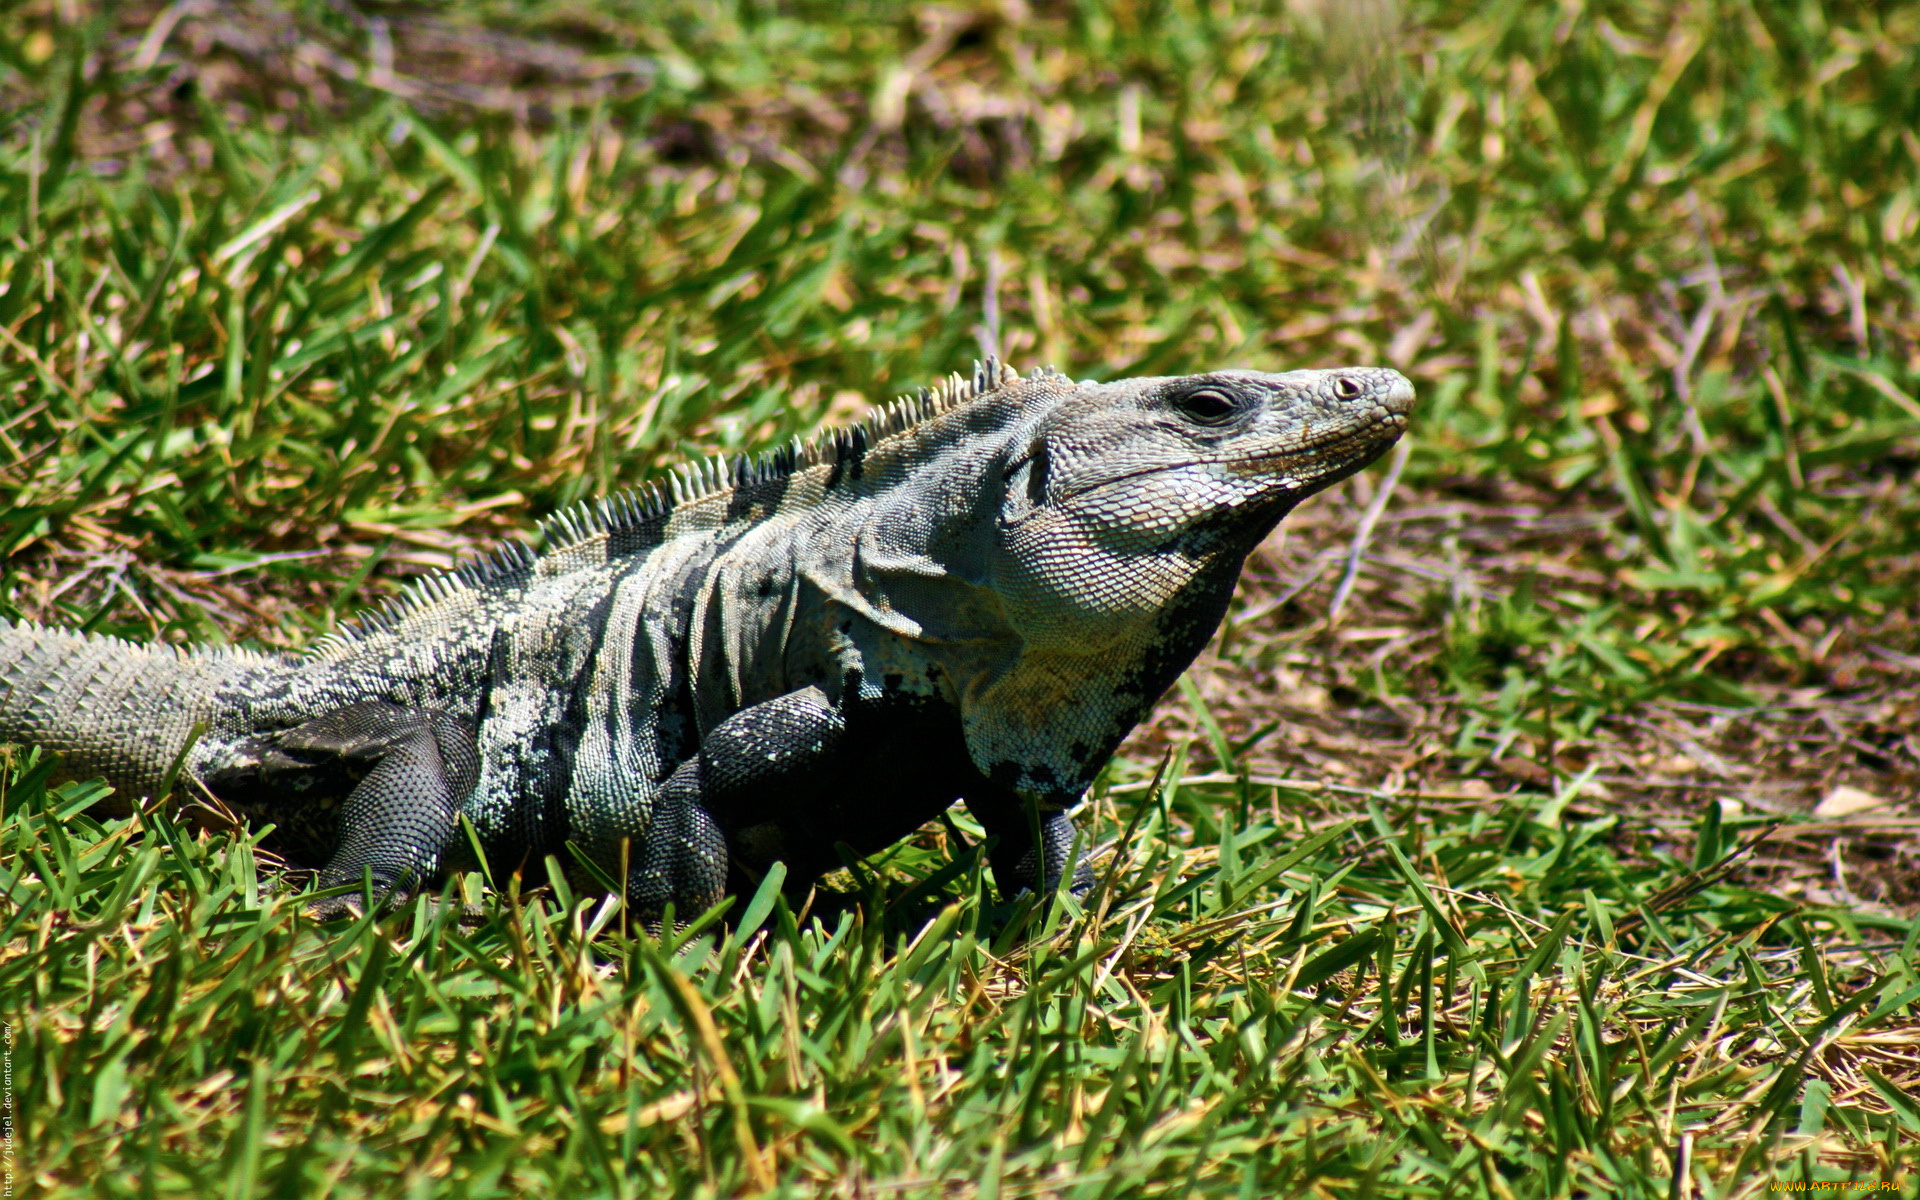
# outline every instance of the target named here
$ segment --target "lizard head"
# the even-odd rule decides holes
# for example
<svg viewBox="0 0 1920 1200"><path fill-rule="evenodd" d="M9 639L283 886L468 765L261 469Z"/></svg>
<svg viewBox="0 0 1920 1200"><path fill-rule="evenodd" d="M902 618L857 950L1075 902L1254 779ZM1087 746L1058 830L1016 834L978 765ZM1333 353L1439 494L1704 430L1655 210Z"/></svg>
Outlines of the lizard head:
<svg viewBox="0 0 1920 1200"><path fill-rule="evenodd" d="M1008 617L1027 643L1096 652L1178 607L1203 576L1216 581L1208 593L1231 588L1242 558L1301 500L1367 466L1405 432L1414 397L1411 383L1399 372L1379 367L1267 373L1241 371L1070 385L1006 463L993 574Z"/></svg>

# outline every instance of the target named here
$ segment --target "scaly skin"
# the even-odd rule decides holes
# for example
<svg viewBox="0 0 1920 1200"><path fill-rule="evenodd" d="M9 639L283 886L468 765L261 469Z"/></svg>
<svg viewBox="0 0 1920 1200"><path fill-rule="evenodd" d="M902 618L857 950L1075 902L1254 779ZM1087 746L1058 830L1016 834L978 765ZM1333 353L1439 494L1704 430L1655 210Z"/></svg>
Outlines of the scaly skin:
<svg viewBox="0 0 1920 1200"><path fill-rule="evenodd" d="M963 798L996 841L991 862L1004 892L1051 885L1071 869L1069 806L1217 628L1246 555L1298 501L1365 466L1404 432L1414 393L1396 371L1362 368L1270 374L1238 371L1099 384L987 366L848 431L751 462L706 464L677 476L671 488L582 506L548 522L540 555L516 549L424 583L387 611L295 658L102 651L103 641L22 625L0 631L0 736L82 753L78 764L132 790L155 787L197 720L208 727L185 761L193 778L244 814L279 825L282 852L325 865L323 884L369 880L392 903L447 870L475 866L457 817L471 820L495 876L581 855L623 886L644 915L690 914L783 860L800 888L852 852L877 852Z"/></svg>

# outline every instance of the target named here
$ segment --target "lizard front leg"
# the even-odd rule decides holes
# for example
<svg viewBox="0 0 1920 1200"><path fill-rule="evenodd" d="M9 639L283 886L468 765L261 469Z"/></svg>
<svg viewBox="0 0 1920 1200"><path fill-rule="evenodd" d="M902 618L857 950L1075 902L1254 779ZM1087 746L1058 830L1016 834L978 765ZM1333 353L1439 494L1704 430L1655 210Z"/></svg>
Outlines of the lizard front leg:
<svg viewBox="0 0 1920 1200"><path fill-rule="evenodd" d="M1070 870L1072 874L1070 889L1077 896L1092 886L1092 874L1085 860L1073 859L1074 827L1064 808L1038 797L980 779L964 796L969 810L996 843L989 857L1001 896L1010 901L1033 889L1049 895Z"/></svg>
<svg viewBox="0 0 1920 1200"><path fill-rule="evenodd" d="M323 889L354 883L370 875L377 904L390 909L403 904L414 888L437 873L455 831L459 803L473 790L479 774L479 757L473 728L447 712L375 701L357 703L328 713L280 734L279 746L298 755L324 755L372 765L347 798L340 815L337 847L318 878ZM320 917L344 916L358 909L358 898L346 894L317 902L309 911Z"/></svg>
<svg viewBox="0 0 1920 1200"><path fill-rule="evenodd" d="M627 873L625 899L645 924L656 927L663 923L666 905L673 904L677 921L685 922L719 901L724 893L728 860L726 838L709 811L704 768L700 755L694 755L673 772L654 799L651 818L634 862Z"/></svg>
<svg viewBox="0 0 1920 1200"><path fill-rule="evenodd" d="M832 772L827 769L843 748L846 722L820 689L808 687L741 710L708 731L698 752L676 769L659 794L638 862L628 874L628 896L644 920L657 921L666 902L673 901L680 916L690 916L717 901L726 889L730 866L742 866L756 874L799 849L808 858L804 841L787 836L791 815L810 811L812 799ZM804 870L810 864L790 863Z"/></svg>
<svg viewBox="0 0 1920 1200"><path fill-rule="evenodd" d="M1070 862L1074 830L1063 808L1030 804L1025 796L984 779L966 758L964 745L941 722L856 714L853 722L817 688L808 687L742 710L710 729L697 754L679 766L660 795L641 864L630 874L629 889L644 916L657 919L659 907L671 898L684 913L718 900L729 864L734 888L745 887L777 861L787 864L796 891L843 862L842 845L861 857L892 844L962 796L996 843L991 862L1000 891L1009 899L1032 889L1050 890L1070 870L1076 893L1091 885L1090 871Z"/></svg>

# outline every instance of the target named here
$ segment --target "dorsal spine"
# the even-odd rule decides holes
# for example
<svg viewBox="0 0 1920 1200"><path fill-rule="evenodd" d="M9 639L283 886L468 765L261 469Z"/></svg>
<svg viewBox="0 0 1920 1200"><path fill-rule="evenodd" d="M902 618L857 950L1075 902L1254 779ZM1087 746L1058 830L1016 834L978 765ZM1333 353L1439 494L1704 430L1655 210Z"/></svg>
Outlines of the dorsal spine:
<svg viewBox="0 0 1920 1200"><path fill-rule="evenodd" d="M677 508L739 489L775 480L823 463L843 463L862 458L892 438L898 437L966 402L1022 380L1020 372L991 358L975 364L971 377L955 373L936 384L897 398L858 423L761 452L709 458L673 467L665 479L572 505L542 520L538 532L539 552L521 543L509 543L487 555L447 571L410 582L402 592L316 641L307 653L315 657L337 652L372 634L391 629L412 612L463 591L502 583L531 571L538 556L565 550L594 537L634 531L651 524L663 526ZM1049 368L1037 368L1024 378L1036 381L1054 374Z"/></svg>

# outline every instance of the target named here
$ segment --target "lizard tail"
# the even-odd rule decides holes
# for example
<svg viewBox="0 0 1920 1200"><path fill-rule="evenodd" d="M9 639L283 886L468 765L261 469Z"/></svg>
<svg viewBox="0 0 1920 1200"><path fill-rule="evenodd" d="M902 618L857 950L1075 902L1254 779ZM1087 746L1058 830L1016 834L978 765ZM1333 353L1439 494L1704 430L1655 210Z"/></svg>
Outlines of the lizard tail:
<svg viewBox="0 0 1920 1200"><path fill-rule="evenodd" d="M275 661L264 655L221 648L186 650L164 645L141 645L115 638L0 620L0 742L42 746L63 755L68 778L104 778L126 799L155 795L187 745L196 724L211 718L217 691L225 684Z"/></svg>

